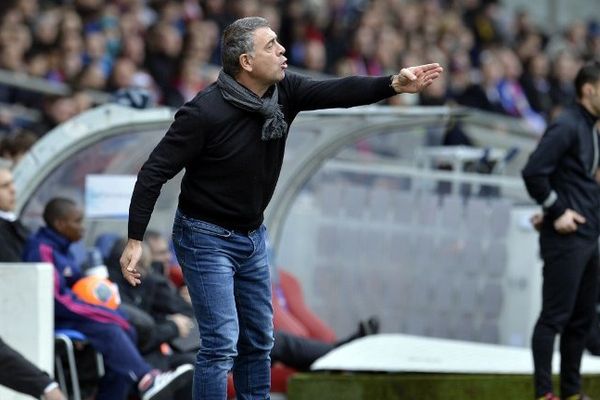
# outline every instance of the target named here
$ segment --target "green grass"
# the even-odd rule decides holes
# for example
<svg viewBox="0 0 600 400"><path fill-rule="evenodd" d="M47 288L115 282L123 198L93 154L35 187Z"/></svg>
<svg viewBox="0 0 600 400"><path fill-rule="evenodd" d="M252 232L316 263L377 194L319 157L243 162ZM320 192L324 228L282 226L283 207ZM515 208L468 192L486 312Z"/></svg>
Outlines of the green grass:
<svg viewBox="0 0 600 400"><path fill-rule="evenodd" d="M462 375L440 374L401 374L361 373L357 374L347 373L306 373L294 375L288 389L288 400L443 400L528 400L533 399L533 390L532 379L531 375ZM600 375L589 375L584 377L584 392L596 399L600 399Z"/></svg>

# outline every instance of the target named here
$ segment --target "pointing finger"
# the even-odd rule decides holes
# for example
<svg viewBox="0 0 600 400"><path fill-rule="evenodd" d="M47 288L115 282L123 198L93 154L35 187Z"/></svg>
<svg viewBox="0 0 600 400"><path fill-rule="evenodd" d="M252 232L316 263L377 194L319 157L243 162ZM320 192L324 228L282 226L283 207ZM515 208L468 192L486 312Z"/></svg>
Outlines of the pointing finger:
<svg viewBox="0 0 600 400"><path fill-rule="evenodd" d="M429 63L431 64L426 64L419 66L419 70L420 69L425 72L439 68L441 68L439 64L440 63Z"/></svg>

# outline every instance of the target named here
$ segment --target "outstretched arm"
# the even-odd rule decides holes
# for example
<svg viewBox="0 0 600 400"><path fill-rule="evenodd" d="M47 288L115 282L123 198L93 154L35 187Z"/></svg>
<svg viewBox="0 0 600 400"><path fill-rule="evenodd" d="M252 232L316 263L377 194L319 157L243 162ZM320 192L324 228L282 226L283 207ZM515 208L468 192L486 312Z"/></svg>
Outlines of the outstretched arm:
<svg viewBox="0 0 600 400"><path fill-rule="evenodd" d="M402 68L398 74L393 76L391 84L392 88L398 93L416 93L421 91L431 84L434 80L438 78L443 71L443 68L437 63L432 63L413 67Z"/></svg>
<svg viewBox="0 0 600 400"><path fill-rule="evenodd" d="M283 90L289 90L292 101L292 112L331 108L344 108L375 103L399 93L416 93L427 87L442 73L443 69L439 64L428 64L419 66L404 68L396 75L380 77L352 76L348 77L319 80L288 73L287 78L283 84Z"/></svg>

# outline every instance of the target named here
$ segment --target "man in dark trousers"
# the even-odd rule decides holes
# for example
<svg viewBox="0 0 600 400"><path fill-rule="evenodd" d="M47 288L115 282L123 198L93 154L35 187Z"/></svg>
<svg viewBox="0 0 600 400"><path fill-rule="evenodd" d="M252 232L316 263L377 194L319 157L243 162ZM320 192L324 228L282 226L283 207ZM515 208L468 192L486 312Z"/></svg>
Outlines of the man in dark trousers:
<svg viewBox="0 0 600 400"><path fill-rule="evenodd" d="M263 212L271 199L281 168L289 127L299 111L338 107L349 107L373 103L402 92L417 92L428 86L443 70L438 64L432 64L402 69L398 75L383 77L351 77L327 80L315 80L287 72L285 50L264 18L250 17L237 20L225 29L222 38L222 69L217 81L179 109L172 125L140 171L131 201L129 217L129 240L121 258L122 273L132 285L140 284L140 275L136 268L142 252L141 242L157 198L164 183L185 169L173 231L174 246L192 301L202 340L195 367L194 400L226 399L226 374L232 368L238 400L268 399L270 386L270 353L273 342L271 287L263 221Z"/></svg>
<svg viewBox="0 0 600 400"><path fill-rule="evenodd" d="M600 232L600 188L596 179L600 159L598 121L600 114L600 64L596 62L582 66L575 79L575 86L579 102L573 108L565 111L551 123L522 172L528 192L543 208L543 218L533 222L540 224L540 250L544 262L543 277L542 310L533 332L532 347L535 371L534 375L535 393L537 399L559 399L553 392L551 377L551 365L555 335L560 334L561 370L561 395L563 399L575 400L586 398L581 392L580 363L587 336L594 318L597 290L599 260L598 239Z"/></svg>

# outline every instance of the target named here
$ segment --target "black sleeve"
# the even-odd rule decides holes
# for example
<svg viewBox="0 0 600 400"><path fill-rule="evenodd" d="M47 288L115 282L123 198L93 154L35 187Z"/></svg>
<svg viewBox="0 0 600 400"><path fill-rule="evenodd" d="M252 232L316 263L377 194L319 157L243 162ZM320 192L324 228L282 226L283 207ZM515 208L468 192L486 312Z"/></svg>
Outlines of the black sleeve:
<svg viewBox="0 0 600 400"><path fill-rule="evenodd" d="M390 86L391 80L391 76L381 77L361 77L357 76L319 80L295 74L291 74L289 78L290 89L292 93L292 98L297 111L333 108L345 108L375 103L392 96L396 94L395 90Z"/></svg>
<svg viewBox="0 0 600 400"><path fill-rule="evenodd" d="M183 169L190 159L202 149L204 142L204 136L200 128L202 124L198 105L188 103L179 109L172 124L164 137L154 149L142 167L138 175L131 200L129 212L128 237L133 239L142 240L156 202L162 187L166 181L172 178Z"/></svg>
<svg viewBox="0 0 600 400"><path fill-rule="evenodd" d="M0 338L0 385L6 386L18 392L30 395L37 398L41 397L45 388L54 381L43 371L26 359L19 353L9 346Z"/></svg>
<svg viewBox="0 0 600 400"><path fill-rule="evenodd" d="M567 208L563 201L553 189L551 185L550 178L558 166L561 159L571 146L575 136L574 131L564 120L560 120L551 124L541 139L538 145L534 151L530 156L528 161L522 172L522 176L524 180L526 188L530 196L539 204L544 208L545 214L554 220L562 215Z"/></svg>

